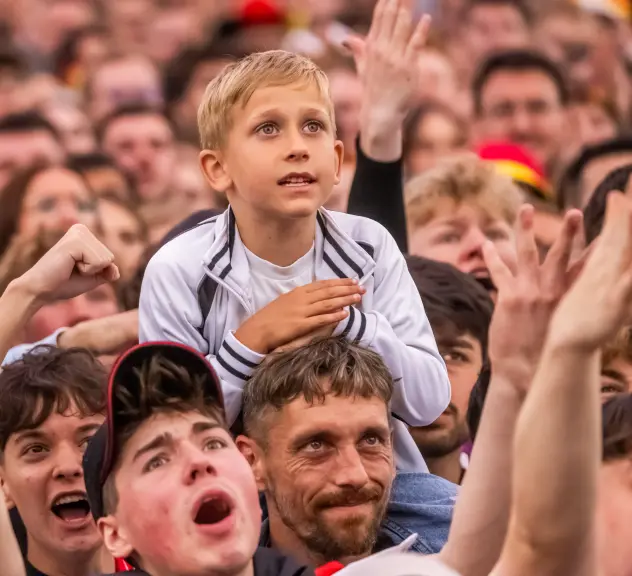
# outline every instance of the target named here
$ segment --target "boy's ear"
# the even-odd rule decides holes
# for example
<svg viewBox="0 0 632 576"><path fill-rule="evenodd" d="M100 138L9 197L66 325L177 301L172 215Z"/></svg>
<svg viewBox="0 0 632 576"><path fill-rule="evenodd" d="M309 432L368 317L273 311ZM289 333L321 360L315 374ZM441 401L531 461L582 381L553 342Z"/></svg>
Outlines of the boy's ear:
<svg viewBox="0 0 632 576"><path fill-rule="evenodd" d="M228 173L226 172L221 152L213 150L203 150L200 154L200 164L204 175L213 190L224 194L232 185L232 180Z"/></svg>
<svg viewBox="0 0 632 576"><path fill-rule="evenodd" d="M254 440L243 435L239 435L235 441L238 448L250 465L257 485L257 489L261 492L265 491L266 487L265 478L266 474L265 467L265 463L263 457L263 452L256 442Z"/></svg>
<svg viewBox="0 0 632 576"><path fill-rule="evenodd" d="M341 180L342 167L344 159L344 145L342 141L336 140L334 145L335 147L335 160L336 164L335 171L335 185L339 184Z"/></svg>
<svg viewBox="0 0 632 576"><path fill-rule="evenodd" d="M128 558L133 552L133 548L127 540L124 531L120 530L115 517L110 515L105 517L100 518L97 522L97 526L101 535L106 548L113 557L118 558Z"/></svg>

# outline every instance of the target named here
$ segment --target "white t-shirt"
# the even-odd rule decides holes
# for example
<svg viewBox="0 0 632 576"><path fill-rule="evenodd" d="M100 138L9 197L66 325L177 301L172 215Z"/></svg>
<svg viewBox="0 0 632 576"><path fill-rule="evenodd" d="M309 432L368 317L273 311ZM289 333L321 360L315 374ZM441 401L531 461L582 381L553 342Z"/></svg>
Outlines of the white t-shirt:
<svg viewBox="0 0 632 576"><path fill-rule="evenodd" d="M298 287L312 283L315 278L315 250L314 246L303 256L287 267L278 266L262 259L250 251L244 246L245 251L250 267L251 283L255 312L259 310L283 294L291 291Z"/></svg>

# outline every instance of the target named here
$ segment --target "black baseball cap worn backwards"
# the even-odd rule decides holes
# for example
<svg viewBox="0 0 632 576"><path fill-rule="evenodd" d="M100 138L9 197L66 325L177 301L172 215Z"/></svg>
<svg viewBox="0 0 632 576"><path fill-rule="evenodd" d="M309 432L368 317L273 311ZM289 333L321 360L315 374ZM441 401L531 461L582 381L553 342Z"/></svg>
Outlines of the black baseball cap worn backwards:
<svg viewBox="0 0 632 576"><path fill-rule="evenodd" d="M112 369L108 380L106 421L89 441L83 460L83 467L86 490L91 511L95 521L105 515L102 492L104 485L116 462L119 453L115 442L117 426L121 426L121 406L117 404L117 390L126 389L132 398L139 398L139 374L141 367L155 357L160 357L186 369L191 375L200 377L204 387L204 395L224 412L224 401L219 378L210 363L197 351L187 346L171 342L147 342L134 347L121 355Z"/></svg>

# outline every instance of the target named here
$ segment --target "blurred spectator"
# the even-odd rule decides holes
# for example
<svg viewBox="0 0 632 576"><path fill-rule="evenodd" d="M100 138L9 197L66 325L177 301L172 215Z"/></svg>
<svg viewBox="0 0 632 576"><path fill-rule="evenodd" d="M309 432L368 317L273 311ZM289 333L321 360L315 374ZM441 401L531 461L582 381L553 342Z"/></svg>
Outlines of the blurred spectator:
<svg viewBox="0 0 632 576"><path fill-rule="evenodd" d="M610 140L587 147L572 161L566 170L560 182L558 197L558 203L560 207L566 209L572 207L584 208L588 203L597 187L612 170L632 163L632 139L626 137Z"/></svg>
<svg viewBox="0 0 632 576"><path fill-rule="evenodd" d="M169 186L176 162L176 154L173 129L169 121L161 111L150 106L141 105L130 105L118 108L103 120L98 129L98 137L104 152L113 158L117 165L132 177L141 203L161 201L168 197L170 193Z"/></svg>
<svg viewBox="0 0 632 576"><path fill-rule="evenodd" d="M203 22L195 11L195 7L183 2L179 4L175 3L157 11L151 26L151 31L148 43L147 53L153 61L161 65L168 62L189 44L194 45L200 43L203 39Z"/></svg>
<svg viewBox="0 0 632 576"><path fill-rule="evenodd" d="M0 119L0 189L5 185L17 169L29 166L38 162L59 163L63 161L65 154L59 134L47 120L39 114L32 112L11 115Z"/></svg>
<svg viewBox="0 0 632 576"><path fill-rule="evenodd" d="M362 85L355 71L353 60L339 58L327 63L325 70L330 82L330 89L335 113L338 136L345 146L345 155L350 158L355 157L355 142L360 130L360 111L362 100Z"/></svg>
<svg viewBox="0 0 632 576"><path fill-rule="evenodd" d="M141 258L147 247L147 227L136 209L116 196L104 196L99 199L99 214L102 225L100 239L111 251L114 255L122 280L126 280L132 277L138 268Z"/></svg>
<svg viewBox="0 0 632 576"><path fill-rule="evenodd" d="M530 42L529 36L531 20L531 15L526 0L465 0L460 16L458 30L453 31L457 38L459 55L470 71L492 53L496 51L526 47Z"/></svg>
<svg viewBox="0 0 632 576"><path fill-rule="evenodd" d="M17 111L19 107L19 102L17 101L18 87L25 79L27 70L25 62L14 49L0 51L0 118Z"/></svg>
<svg viewBox="0 0 632 576"><path fill-rule="evenodd" d="M469 105L468 94L462 90L455 67L447 54L437 48L428 47L423 51L423 55L419 60L420 78L418 95L420 101L437 101L451 107L459 114L469 114Z"/></svg>
<svg viewBox="0 0 632 576"><path fill-rule="evenodd" d="M107 0L107 24L111 34L112 45L122 54L147 54L151 31L151 26L157 11L156 4L151 0Z"/></svg>
<svg viewBox="0 0 632 576"><path fill-rule="evenodd" d="M181 208L185 207L186 213L179 210L182 214L181 221L189 214L202 210L215 208L224 210L228 205L226 196L211 189L200 168L198 148L192 146L184 145L177 150L177 160L171 182L172 195Z"/></svg>
<svg viewBox="0 0 632 576"><path fill-rule="evenodd" d="M58 103L47 107L42 113L55 128L60 136L63 146L68 154L87 154L95 151L96 147L96 141L92 125L87 117L77 106L73 106L69 104Z"/></svg>
<svg viewBox="0 0 632 576"><path fill-rule="evenodd" d="M565 152L565 157L570 160L585 147L594 145L615 138L619 132L621 123L617 113L616 106L608 100L590 99L572 99L569 108L569 137Z"/></svg>
<svg viewBox="0 0 632 576"><path fill-rule="evenodd" d="M15 16L16 40L27 56L31 69L38 71L51 71L53 67L53 54L65 39L66 35L93 23L95 18L94 3L83 0L57 0L53 2L46 0L21 0L15 3Z"/></svg>
<svg viewBox="0 0 632 576"><path fill-rule="evenodd" d="M143 57L131 54L129 55L110 57L97 66L93 73L89 78L85 88L87 105L90 116L94 122L99 122L119 107L133 103L143 103L149 105L159 105L163 104L162 84L159 70L150 60Z"/></svg>
<svg viewBox="0 0 632 576"><path fill-rule="evenodd" d="M513 227L521 201L521 193L511 179L499 173L493 165L474 156L467 156L456 158L410 181L406 188L406 205L410 253L451 264L460 270L483 280L489 279L489 273L482 256L482 246L488 239L494 243L501 258L510 266L515 262L515 252Z"/></svg>
<svg viewBox="0 0 632 576"><path fill-rule="evenodd" d="M15 235L33 237L42 231L58 230L64 232L75 223L82 223L93 231L97 231L98 219L96 200L83 177L79 174L63 166L53 167L35 165L15 175L0 192L0 255L4 252Z"/></svg>
<svg viewBox="0 0 632 576"><path fill-rule="evenodd" d="M567 106L569 101L569 91L562 74L553 62L535 52L519 50L499 53L487 59L478 70L473 83L474 110L476 115L478 139L509 141L527 147L545 168L550 179L558 174L568 128Z"/></svg>
<svg viewBox="0 0 632 576"><path fill-rule="evenodd" d="M178 54L166 68L164 76L164 93L168 111L170 116L177 128L178 137L197 146L199 142L197 123L197 110L207 85L232 59L229 55L229 46L216 43L212 43L199 47L189 47Z"/></svg>
<svg viewBox="0 0 632 576"><path fill-rule="evenodd" d="M407 120L404 128L403 157L406 176L413 177L435 167L441 160L466 151L468 143L468 123L457 115L453 110L444 104L436 102L427 102L414 111Z"/></svg>
<svg viewBox="0 0 632 576"><path fill-rule="evenodd" d="M90 188L97 197L108 196L115 196L126 202L132 203L136 203L137 198L130 181L109 156L101 153L93 153L91 154L79 155L71 156L68 160L68 166L73 170L81 174L86 180Z"/></svg>
<svg viewBox="0 0 632 576"><path fill-rule="evenodd" d="M82 91L88 78L92 77L96 69L110 54L109 38L107 28L100 25L83 28L67 36L65 42L61 45L56 54L54 71L56 76L65 84L77 90Z"/></svg>

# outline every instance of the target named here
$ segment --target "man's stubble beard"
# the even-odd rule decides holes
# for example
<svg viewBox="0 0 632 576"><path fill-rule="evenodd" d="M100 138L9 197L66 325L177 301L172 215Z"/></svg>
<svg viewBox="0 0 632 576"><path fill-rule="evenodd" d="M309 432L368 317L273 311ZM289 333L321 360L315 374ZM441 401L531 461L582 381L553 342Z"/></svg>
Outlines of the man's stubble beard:
<svg viewBox="0 0 632 576"><path fill-rule="evenodd" d="M414 439L422 455L426 458L442 458L461 448L469 439L469 430L466 422L457 413L454 418L452 427L448 428L428 430L427 433L413 433Z"/></svg>
<svg viewBox="0 0 632 576"><path fill-rule="evenodd" d="M307 518L302 514L296 512L298 508L290 499L286 498L276 490L272 483L267 490L266 495L274 504L281 520L303 542L311 557L317 556L322 564L336 560L346 564L345 560L362 558L371 554L376 544L381 524L386 516L390 492L390 488L379 503L374 503L375 514L368 523L359 524L357 518L349 518L348 522L343 522L333 527L325 521L322 515L318 513L312 518Z"/></svg>

